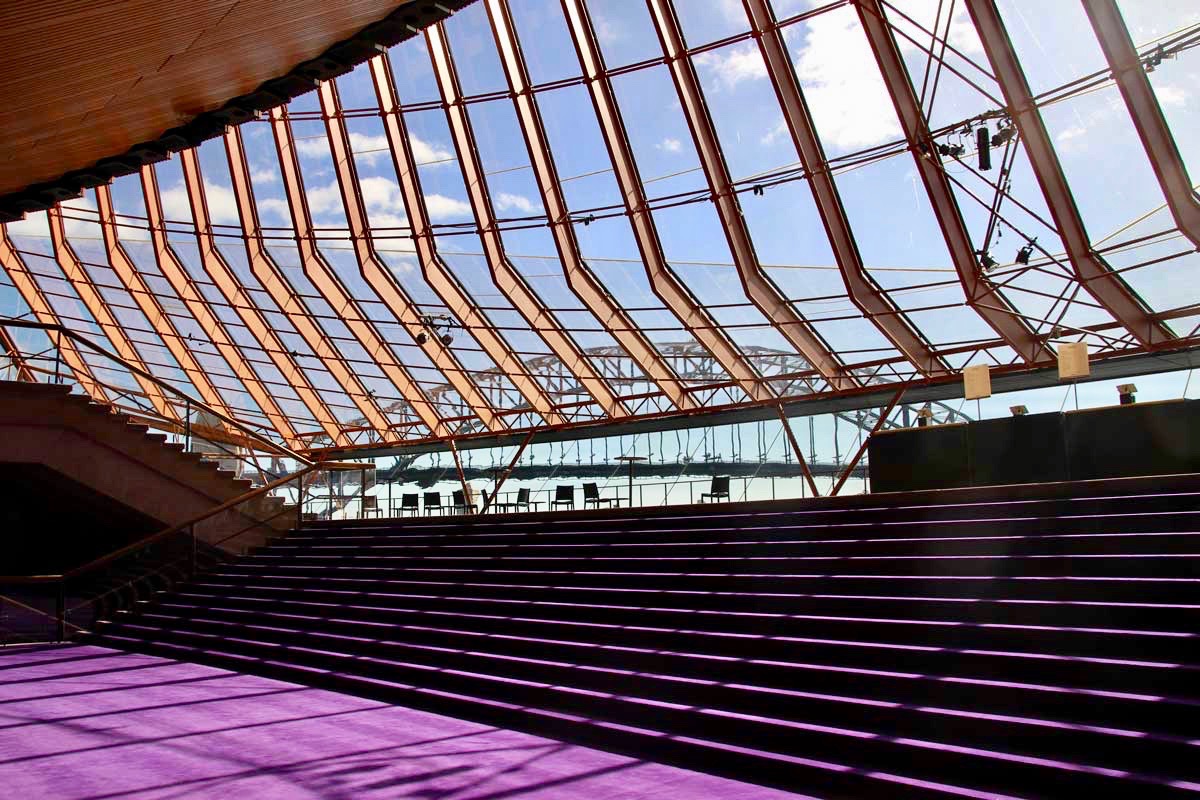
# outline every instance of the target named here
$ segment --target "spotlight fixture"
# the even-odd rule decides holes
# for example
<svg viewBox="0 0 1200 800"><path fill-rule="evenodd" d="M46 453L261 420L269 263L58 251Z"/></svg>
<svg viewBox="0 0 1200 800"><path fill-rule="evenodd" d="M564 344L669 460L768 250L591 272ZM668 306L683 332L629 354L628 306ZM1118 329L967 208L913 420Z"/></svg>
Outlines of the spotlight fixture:
<svg viewBox="0 0 1200 800"><path fill-rule="evenodd" d="M1024 405L1014 405L1009 408L1011 414L1015 417L1023 416L1027 414L1029 409Z"/></svg>
<svg viewBox="0 0 1200 800"><path fill-rule="evenodd" d="M448 346L452 343L453 339L452 335L445 333L440 336L440 341L444 346Z"/></svg>
<svg viewBox="0 0 1200 800"><path fill-rule="evenodd" d="M1028 265L1030 261L1036 242L1036 237L1030 240L1018 250L1015 259L1015 263L1022 265Z"/></svg>
<svg viewBox="0 0 1200 800"><path fill-rule="evenodd" d="M580 220L585 227L590 225L591 223L595 221L595 215L589 214Z"/></svg>
<svg viewBox="0 0 1200 800"><path fill-rule="evenodd" d="M991 137L987 126L984 125L976 130L976 139L978 162L978 168L982 171L989 171L992 167L990 147L991 149Z"/></svg>
<svg viewBox="0 0 1200 800"><path fill-rule="evenodd" d="M1122 405L1130 405L1136 403L1136 394L1137 388L1134 383L1117 385L1117 389L1119 394L1119 403Z"/></svg>
<svg viewBox="0 0 1200 800"><path fill-rule="evenodd" d="M1017 132L1015 127L1011 123L1001 127L991 138L990 142L992 147L997 147L1006 143L1014 138Z"/></svg>
<svg viewBox="0 0 1200 800"><path fill-rule="evenodd" d="M1160 66L1164 59L1167 57L1163 46L1159 44L1153 56L1149 57L1145 64L1145 71L1148 73L1154 72L1157 67Z"/></svg>
<svg viewBox="0 0 1200 800"><path fill-rule="evenodd" d="M760 185L757 184L752 187L752 191L755 196L764 196L764 188Z"/></svg>
<svg viewBox="0 0 1200 800"><path fill-rule="evenodd" d="M965 147L960 144L956 144L952 145L948 144L939 144L937 147L938 151L942 156L957 157L963 155L965 152Z"/></svg>
<svg viewBox="0 0 1200 800"><path fill-rule="evenodd" d="M979 250L975 253L979 258L980 267L985 273L989 272L999 265L987 250Z"/></svg>
<svg viewBox="0 0 1200 800"><path fill-rule="evenodd" d="M428 336L423 332L418 332L414 338L417 344L421 345L425 344L428 340Z"/></svg>

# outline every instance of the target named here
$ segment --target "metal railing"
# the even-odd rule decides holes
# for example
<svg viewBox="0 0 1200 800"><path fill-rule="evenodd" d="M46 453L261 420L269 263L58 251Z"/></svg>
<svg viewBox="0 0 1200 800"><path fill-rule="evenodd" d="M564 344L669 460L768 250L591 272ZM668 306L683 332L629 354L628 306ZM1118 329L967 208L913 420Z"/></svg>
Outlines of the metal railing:
<svg viewBox="0 0 1200 800"><path fill-rule="evenodd" d="M133 608L135 604L192 578L198 571L227 560L229 552L262 544L291 526L300 527L305 523L304 500L307 488L319 473L346 471L362 472L364 465L328 462L307 464L300 470L253 489L205 511L61 574L0 576L0 644L19 641L65 640L71 632L88 631L96 621ZM220 516L221 527L204 525ZM300 502L288 503L294 497Z"/></svg>
<svg viewBox="0 0 1200 800"><path fill-rule="evenodd" d="M48 383L61 384L69 377L63 368L61 353L63 337L114 363L132 375L152 384L165 392L164 399L170 401L179 418L173 419L163 416L147 405L138 405L138 399L148 399L145 394L127 387L119 387L94 379L101 385L118 397L135 404L129 405L116 401L108 404L117 412L129 415L136 421L167 432L182 435L190 448L193 437L199 437L223 450L226 455L217 458L238 458L253 466L256 472L262 472L261 466L251 457L227 448L231 446L293 459L300 465L314 463L284 443L267 437L253 426L229 416L132 363L89 338L60 325L13 319L0 319L0 327L44 331L54 347L53 356L45 352L34 354L12 353L7 356L12 362L19 380L43 375ZM195 422L201 412L222 423L222 428Z"/></svg>

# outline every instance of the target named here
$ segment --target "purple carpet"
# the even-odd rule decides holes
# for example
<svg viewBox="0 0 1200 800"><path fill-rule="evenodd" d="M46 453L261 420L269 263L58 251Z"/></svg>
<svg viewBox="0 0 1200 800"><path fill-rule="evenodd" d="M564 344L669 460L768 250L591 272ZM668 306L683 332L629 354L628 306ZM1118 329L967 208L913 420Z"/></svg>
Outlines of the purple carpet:
<svg viewBox="0 0 1200 800"><path fill-rule="evenodd" d="M4 796L21 800L131 798L235 797L256 798L424 798L428 800L483 800L487 798L585 798L589 800L703 798L748 800L799 796L532 736L344 695L198 665L89 646L65 645L0 649L0 783Z"/></svg>

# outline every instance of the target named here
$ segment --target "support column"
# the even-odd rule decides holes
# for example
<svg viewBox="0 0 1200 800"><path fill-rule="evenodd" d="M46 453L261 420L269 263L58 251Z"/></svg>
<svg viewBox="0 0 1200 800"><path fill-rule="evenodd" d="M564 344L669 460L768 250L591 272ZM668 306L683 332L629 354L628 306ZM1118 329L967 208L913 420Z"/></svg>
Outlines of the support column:
<svg viewBox="0 0 1200 800"><path fill-rule="evenodd" d="M528 149L533 170L568 285L585 306L640 368L648 380L656 384L678 410L689 410L698 407L674 371L627 313L612 297L582 260L569 211L562 192L549 143L530 85L526 66L507 7L502 0L485 0L486 6L516 112Z"/></svg>
<svg viewBox="0 0 1200 800"><path fill-rule="evenodd" d="M1124 281L1094 250L1062 168L998 10L992 0L966 0L966 4L1003 93L1051 213L1079 282L1115 320L1128 330L1142 346L1155 346L1176 338L1165 324L1155 319L1144 303ZM877 0L862 0L863 6L873 7L873 14L860 7L864 20L880 13Z"/></svg>
<svg viewBox="0 0 1200 800"><path fill-rule="evenodd" d="M613 419L628 415L628 411L607 383L592 366L587 357L508 260L497 226L471 123L464 104L450 48L439 23L426 29L425 35L457 156L493 281L501 292L555 355L563 366ZM384 106L384 115L399 112Z"/></svg>
<svg viewBox="0 0 1200 800"><path fill-rule="evenodd" d="M1200 250L1200 204L1175 141L1115 0L1083 0L1083 4L1148 157L1178 228L1196 248Z"/></svg>
<svg viewBox="0 0 1200 800"><path fill-rule="evenodd" d="M719 141L693 65L687 54L680 26L669 0L647 0L650 10L676 90L709 186L710 191L746 295L788 341L829 384L834 391L852 388L859 384L819 335L795 309L761 267L729 172L719 145Z"/></svg>

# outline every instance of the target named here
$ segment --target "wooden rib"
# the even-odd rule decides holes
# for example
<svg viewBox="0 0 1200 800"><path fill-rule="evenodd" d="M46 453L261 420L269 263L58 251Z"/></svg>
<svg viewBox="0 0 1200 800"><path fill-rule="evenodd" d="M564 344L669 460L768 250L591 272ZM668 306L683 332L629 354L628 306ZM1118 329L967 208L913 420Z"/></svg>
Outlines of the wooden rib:
<svg viewBox="0 0 1200 800"><path fill-rule="evenodd" d="M562 0L569 28L622 194L651 288L657 296L696 340L752 400L763 401L778 396L711 315L700 304L667 263L655 223L649 209L623 119L589 18L581 0Z"/></svg>
<svg viewBox="0 0 1200 800"><path fill-rule="evenodd" d="M81 301L112 346L117 355L129 363L146 372L150 371L121 324L115 317L95 286L67 240L60 205L46 211L55 257L59 266ZM160 387L133 371L132 376L157 414L166 420L179 421L179 415L164 395Z"/></svg>
<svg viewBox="0 0 1200 800"><path fill-rule="evenodd" d="M270 360L295 390L301 401L333 442L343 444L349 443L335 416L326 405L294 358L288 355L289 351L254 300L243 288L215 245L196 149L188 149L180 152L185 185L191 207L202 264L206 272ZM342 390L348 394L350 389L343 385Z"/></svg>
<svg viewBox="0 0 1200 800"><path fill-rule="evenodd" d="M613 298L582 260L572 221L559 181L545 129L531 89L526 65L506 5L500 0L486 0L486 6L516 112L528 149L533 169L568 285L580 300L645 374L680 411L697 408L697 403L686 391L678 376L628 314Z"/></svg>
<svg viewBox="0 0 1200 800"><path fill-rule="evenodd" d="M9 237L7 226L0 226L0 264L39 323L64 327L53 308L28 270ZM93 400L111 405L111 398L76 346L74 341L60 334L57 338L57 347L62 360L75 376L77 383ZM56 338L47 331L47 335L53 343Z"/></svg>
<svg viewBox="0 0 1200 800"><path fill-rule="evenodd" d="M512 383L520 394L548 425L564 424L565 419L554 407L554 402L529 371L525 363L516 355L446 266L436 249L435 240L420 182L417 166L402 113L397 110L398 104L387 56L382 54L370 60L370 67L395 170L399 181L420 264L426 281L441 300L455 314L482 349ZM336 108L340 106L340 100L332 84L328 84ZM327 91L323 86L322 94L323 102Z"/></svg>
<svg viewBox="0 0 1200 800"><path fill-rule="evenodd" d="M144 315L204 402L229 417L235 417L234 412L224 401L220 393L208 377L206 372L183 342L183 338L142 275L132 262L120 241L113 207L110 186L103 185L96 188L97 203L102 234L109 263L114 273Z"/></svg>
<svg viewBox="0 0 1200 800"><path fill-rule="evenodd" d="M320 93L333 160L360 269L367 283L413 337L424 329L421 313L376 253L372 232L370 228L344 121L336 111L336 96L324 86ZM508 426L468 374L452 351L441 343L436 336L428 335L424 344L418 344L436 368L440 370L465 403L490 431Z"/></svg>
<svg viewBox="0 0 1200 800"><path fill-rule="evenodd" d="M592 365L583 352L507 258L490 199L485 173L479 157L472 125L464 105L449 44L440 24L426 29L425 35L457 156L491 275L495 285L561 362L563 366L596 401L611 419L628 415L628 410ZM384 107L384 114L393 112Z"/></svg>
<svg viewBox="0 0 1200 800"><path fill-rule="evenodd" d="M147 215L157 266L182 302L266 417L269 423L284 439L291 448L301 445L291 421L281 410L270 392L244 358L240 350L204 297L194 286L190 277L169 244L166 235L156 175L152 166L144 166L141 172L142 183Z"/></svg>

